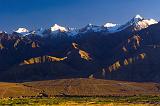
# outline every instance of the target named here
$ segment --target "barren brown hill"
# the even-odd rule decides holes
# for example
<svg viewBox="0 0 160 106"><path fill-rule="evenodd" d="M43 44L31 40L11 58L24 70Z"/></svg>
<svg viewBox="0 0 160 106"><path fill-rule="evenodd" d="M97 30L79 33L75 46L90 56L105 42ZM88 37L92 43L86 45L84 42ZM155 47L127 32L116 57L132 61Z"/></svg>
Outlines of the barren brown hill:
<svg viewBox="0 0 160 106"><path fill-rule="evenodd" d="M143 95L152 95L152 96L156 95L160 95L160 85L157 83L138 83L134 82L116 81L111 80L91 79L83 79L79 78L81 79L70 79L56 80L40 81L21 83L0 83L0 96L1 98L10 97L28 97L47 96L92 96L124 96Z"/></svg>
<svg viewBox="0 0 160 106"><path fill-rule="evenodd" d="M41 91L38 89L33 88L24 86L23 84L15 83L10 83L0 82L0 98L13 97L22 97L35 96Z"/></svg>

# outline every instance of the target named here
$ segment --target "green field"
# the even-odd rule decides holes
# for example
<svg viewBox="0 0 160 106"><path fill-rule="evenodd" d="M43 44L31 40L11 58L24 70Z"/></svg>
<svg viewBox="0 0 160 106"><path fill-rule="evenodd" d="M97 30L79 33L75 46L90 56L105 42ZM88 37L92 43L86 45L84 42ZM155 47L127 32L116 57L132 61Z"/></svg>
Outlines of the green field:
<svg viewBox="0 0 160 106"><path fill-rule="evenodd" d="M35 105L37 106L42 105L47 106L45 105L50 105L55 106L53 105L66 106L95 106L93 105L98 106L129 106L127 105L136 106L150 106L154 105L159 106L160 104L160 96L128 96L130 97L125 96L123 97L61 97L43 98L18 98L10 99L12 98L1 99L0 101L0 105Z"/></svg>

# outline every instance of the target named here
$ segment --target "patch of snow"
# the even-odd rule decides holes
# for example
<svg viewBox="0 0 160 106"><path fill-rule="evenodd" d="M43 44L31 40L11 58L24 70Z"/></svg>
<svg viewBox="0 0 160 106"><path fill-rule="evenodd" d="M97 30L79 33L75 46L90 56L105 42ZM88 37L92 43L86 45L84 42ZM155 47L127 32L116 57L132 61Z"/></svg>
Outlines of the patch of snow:
<svg viewBox="0 0 160 106"><path fill-rule="evenodd" d="M25 28L18 28L18 30L14 32L21 33L26 33L30 31Z"/></svg>
<svg viewBox="0 0 160 106"><path fill-rule="evenodd" d="M69 30L64 27L60 26L56 24L52 26L51 29L52 32L59 31L63 32L67 32Z"/></svg>
<svg viewBox="0 0 160 106"><path fill-rule="evenodd" d="M109 32L110 33L114 33L120 31L117 29L121 26L118 24L116 26L110 27L107 28Z"/></svg>
<svg viewBox="0 0 160 106"><path fill-rule="evenodd" d="M28 29L24 28L17 28L19 29L14 32L21 34L25 36L26 35L28 35L29 31Z"/></svg>
<svg viewBox="0 0 160 106"><path fill-rule="evenodd" d="M138 14L134 17L138 19L143 19L143 17L142 17Z"/></svg>
<svg viewBox="0 0 160 106"><path fill-rule="evenodd" d="M150 20L143 20L136 23L138 24L135 24L135 30L140 30L146 28L151 25L159 23L153 19L148 19Z"/></svg>
<svg viewBox="0 0 160 106"><path fill-rule="evenodd" d="M109 33L114 33L118 31L118 28L121 26L119 24L107 23L104 25L105 29L106 27Z"/></svg>
<svg viewBox="0 0 160 106"><path fill-rule="evenodd" d="M109 28L117 26L117 24L110 23L106 23L104 26L104 27Z"/></svg>

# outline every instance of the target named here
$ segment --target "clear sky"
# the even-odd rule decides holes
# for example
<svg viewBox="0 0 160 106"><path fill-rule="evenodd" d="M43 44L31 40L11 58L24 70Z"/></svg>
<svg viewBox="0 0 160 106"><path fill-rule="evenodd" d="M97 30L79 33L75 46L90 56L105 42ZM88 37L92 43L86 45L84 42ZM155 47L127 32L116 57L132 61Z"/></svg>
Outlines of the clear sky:
<svg viewBox="0 0 160 106"><path fill-rule="evenodd" d="M144 17L149 18L153 18L157 20L158 22L160 19L160 0L0 0L0 30L4 30L7 31L16 29L19 27L25 27L29 29L33 29L37 28L44 27L44 28L49 27L56 23L63 26L76 27L82 27L89 23L100 25L101 25L107 22L111 22L120 24L124 23L131 18L137 14L139 14Z"/></svg>

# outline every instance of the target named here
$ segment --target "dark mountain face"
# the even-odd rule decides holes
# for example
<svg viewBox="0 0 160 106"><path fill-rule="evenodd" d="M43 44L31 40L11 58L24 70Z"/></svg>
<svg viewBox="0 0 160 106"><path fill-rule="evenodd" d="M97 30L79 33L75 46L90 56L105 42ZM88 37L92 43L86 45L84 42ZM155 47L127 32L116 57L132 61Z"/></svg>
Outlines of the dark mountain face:
<svg viewBox="0 0 160 106"><path fill-rule="evenodd" d="M116 50L117 52L113 54L112 61L112 62L109 67L104 68L105 72L107 71L105 78L109 79L136 81L153 81L158 82L160 81L159 76L160 75L159 72L159 56L160 48L159 44L160 40L159 33L157 33L160 29L160 24L155 24L157 25L153 25L148 28L135 33L124 41L125 42L120 43Z"/></svg>
<svg viewBox="0 0 160 106"><path fill-rule="evenodd" d="M91 31L84 33L80 33L75 36L70 36L65 32L56 33L56 37L50 32L44 33L48 36L43 37L33 33L25 36L16 33L10 34L4 33L0 33L0 81L22 81L43 80L50 79L73 78L89 78L87 77L101 78L117 80L137 81L141 82L146 81L160 82L160 70L160 58L160 38L159 34L160 28L160 23L149 26L148 28L137 31L133 30L134 31L129 30L130 27L118 32L113 33L109 33L105 30L97 32Z"/></svg>

